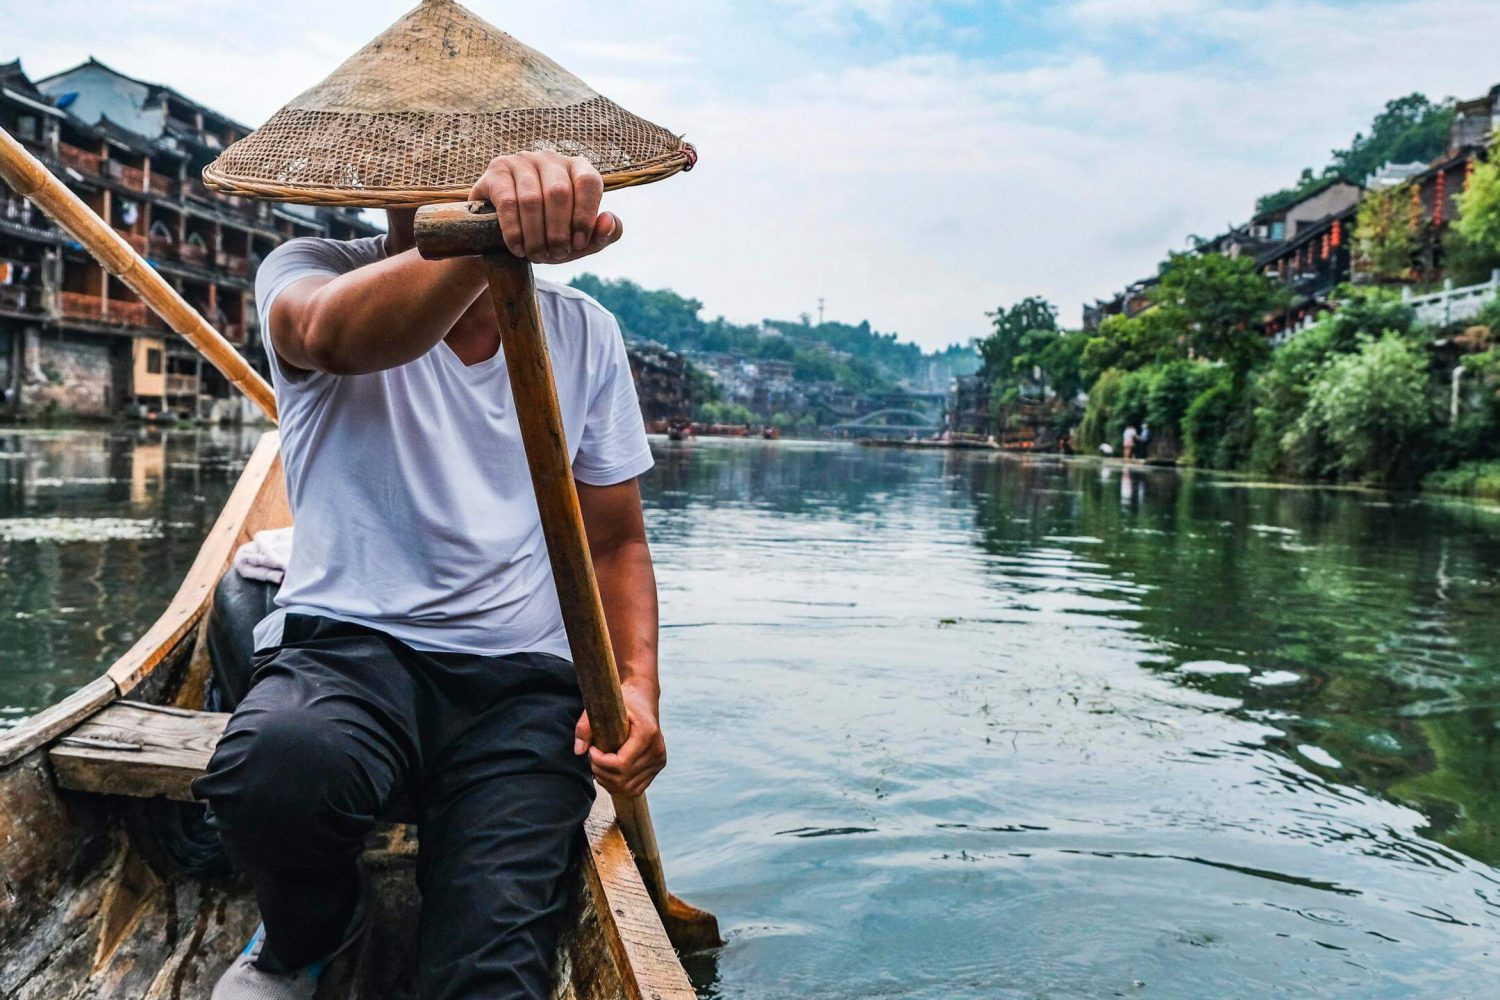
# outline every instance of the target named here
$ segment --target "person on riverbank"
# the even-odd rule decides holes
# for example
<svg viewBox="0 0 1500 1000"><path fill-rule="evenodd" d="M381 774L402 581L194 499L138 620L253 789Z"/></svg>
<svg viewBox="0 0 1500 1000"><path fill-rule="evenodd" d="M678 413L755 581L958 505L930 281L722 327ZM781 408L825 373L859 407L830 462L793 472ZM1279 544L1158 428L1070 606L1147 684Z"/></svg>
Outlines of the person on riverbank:
<svg viewBox="0 0 1500 1000"><path fill-rule="evenodd" d="M536 286L578 499L623 687L630 734L614 754L593 748L532 486L482 259L425 260L415 251L414 207L393 207L385 236L345 241L304 237L269 254L256 276L256 299L280 413L281 453L296 535L275 611L255 628L256 674L193 794L205 800L228 853L252 884L264 923L212 992L215 1000L311 1000L323 965L358 942L371 912L358 861L366 835L398 794L415 806L420 823L418 989L422 1000L546 998L595 782L617 796L640 796L666 762L658 719L657 594L636 479L653 465L621 332L613 317L583 292L541 280ZM522 99L548 102L522 121L565 130L578 122L549 111L586 85L455 4L425 3L273 119L303 122L308 134L273 147L304 175L354 130L299 116L323 88L338 109L358 95L422 94L396 116L409 123L483 85L491 89L464 115L444 114L432 129L491 115L511 94L495 92L497 67L514 74ZM466 194L494 205L506 247L535 263L568 263L612 247L624 234L620 217L601 209L604 177L587 157L501 149ZM400 158L389 169L441 194L451 180L426 175L450 163L413 140L360 153ZM565 143L540 134L527 149L591 148L571 132ZM608 133L594 142L617 157L620 142Z"/></svg>
<svg viewBox="0 0 1500 1000"><path fill-rule="evenodd" d="M1138 433L1136 429L1132 424L1124 428L1122 446L1122 456L1125 461L1130 461L1133 459L1138 439Z"/></svg>

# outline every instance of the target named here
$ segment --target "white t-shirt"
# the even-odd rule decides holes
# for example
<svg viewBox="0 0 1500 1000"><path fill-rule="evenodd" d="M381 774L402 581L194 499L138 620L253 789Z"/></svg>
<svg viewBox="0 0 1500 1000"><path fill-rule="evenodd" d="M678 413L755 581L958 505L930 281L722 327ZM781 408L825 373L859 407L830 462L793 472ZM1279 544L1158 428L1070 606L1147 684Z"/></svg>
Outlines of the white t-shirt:
<svg viewBox="0 0 1500 1000"><path fill-rule="evenodd" d="M297 372L269 351L280 418L281 453L295 526L293 549L274 612L255 629L256 648L278 646L286 613L321 615L377 628L419 649L498 655L531 650L570 656L518 426L503 353L468 367L441 341L425 355L398 368L356 376ZM537 288L575 479L590 485L612 485L637 477L653 465L623 340L615 319L593 299L571 288L539 281ZM342 242L317 238L292 239L267 257L257 274L256 293L263 338L271 344L270 312L277 295L300 278L349 272L385 257L385 237Z"/></svg>

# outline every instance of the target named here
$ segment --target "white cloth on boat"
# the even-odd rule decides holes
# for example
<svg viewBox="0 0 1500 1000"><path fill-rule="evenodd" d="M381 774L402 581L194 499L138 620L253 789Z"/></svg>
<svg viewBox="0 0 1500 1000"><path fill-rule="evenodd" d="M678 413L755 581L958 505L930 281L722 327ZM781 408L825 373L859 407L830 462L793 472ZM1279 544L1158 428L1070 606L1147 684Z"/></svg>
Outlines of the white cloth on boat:
<svg viewBox="0 0 1500 1000"><path fill-rule="evenodd" d="M269 351L280 417L281 451L289 502L299 535L273 612L255 630L257 650L279 646L287 613L328 617L378 629L420 650L499 656L528 651L571 657L521 439L503 351L469 366L442 340L423 356L396 368L356 376L300 371ZM536 294L548 346L573 474L579 483L603 487L631 480L653 466L625 345L615 318L584 292L539 280ZM274 344L271 314L276 297L298 280L339 275L386 259L385 237L346 241L307 237L289 241L268 255L257 272L256 293L263 337Z"/></svg>
<svg viewBox="0 0 1500 1000"><path fill-rule="evenodd" d="M281 584L292 553L293 527L261 530L236 550L233 562L235 570L243 577L253 580Z"/></svg>

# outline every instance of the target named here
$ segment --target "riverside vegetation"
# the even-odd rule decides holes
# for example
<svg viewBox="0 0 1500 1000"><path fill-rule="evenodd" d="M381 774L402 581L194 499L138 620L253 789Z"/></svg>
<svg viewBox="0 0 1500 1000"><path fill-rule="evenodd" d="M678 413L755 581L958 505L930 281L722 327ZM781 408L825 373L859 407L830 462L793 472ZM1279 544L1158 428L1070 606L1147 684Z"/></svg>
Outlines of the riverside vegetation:
<svg viewBox="0 0 1500 1000"><path fill-rule="evenodd" d="M995 421L1000 427L1036 417L1018 402L1047 400L1047 418L1060 430L1072 430L1080 451L1120 442L1124 427L1149 425L1153 451L1196 466L1254 474L1387 485L1422 485L1427 489L1500 499L1500 301L1491 301L1476 318L1448 329L1422 325L1392 286L1412 282L1420 235L1397 226L1378 227L1383 195L1374 194L1362 204L1357 250L1360 285L1340 288L1328 313L1274 349L1264 334L1265 320L1287 305L1283 285L1259 272L1251 258L1192 253L1171 254L1149 294L1150 307L1134 316L1110 316L1094 331L1062 330L1052 304L1034 297L992 313L992 332L977 344ZM1481 280L1500 264L1500 147L1474 170L1442 243L1449 276L1460 282ZM1366 172L1397 157L1427 159L1440 152L1448 111L1416 95L1390 103L1369 136L1334 154L1336 167L1355 161ZM1463 370L1457 420L1449 419L1455 366ZM1296 188L1262 198L1262 206L1292 197ZM1300 187L1324 180L1306 170ZM1382 213L1386 219L1405 219L1402 211Z"/></svg>

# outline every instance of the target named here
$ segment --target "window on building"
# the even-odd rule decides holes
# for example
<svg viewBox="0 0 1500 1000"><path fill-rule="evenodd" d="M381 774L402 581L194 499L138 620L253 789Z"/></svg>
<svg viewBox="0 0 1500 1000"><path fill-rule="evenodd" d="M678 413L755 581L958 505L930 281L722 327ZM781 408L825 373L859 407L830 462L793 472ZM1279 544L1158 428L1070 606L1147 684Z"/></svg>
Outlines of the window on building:
<svg viewBox="0 0 1500 1000"><path fill-rule="evenodd" d="M39 119L34 115L20 115L17 120L17 134L19 138L35 142L40 141L39 126Z"/></svg>
<svg viewBox="0 0 1500 1000"><path fill-rule="evenodd" d="M148 374L158 374L162 373L163 367L163 353L160 349L148 348L146 354L146 370Z"/></svg>
<svg viewBox="0 0 1500 1000"><path fill-rule="evenodd" d="M1271 224L1271 239L1279 241L1286 239L1286 230L1284 221L1279 221Z"/></svg>

